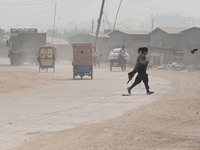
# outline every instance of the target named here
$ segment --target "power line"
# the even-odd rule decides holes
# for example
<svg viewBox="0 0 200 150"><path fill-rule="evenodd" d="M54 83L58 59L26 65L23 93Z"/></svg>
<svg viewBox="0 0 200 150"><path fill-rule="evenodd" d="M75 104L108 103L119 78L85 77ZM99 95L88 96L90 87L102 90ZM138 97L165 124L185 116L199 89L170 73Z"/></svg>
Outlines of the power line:
<svg viewBox="0 0 200 150"><path fill-rule="evenodd" d="M118 15L119 11L122 1L123 0L121 0L119 5L115 19L113 30L114 32L115 28L115 27Z"/></svg>

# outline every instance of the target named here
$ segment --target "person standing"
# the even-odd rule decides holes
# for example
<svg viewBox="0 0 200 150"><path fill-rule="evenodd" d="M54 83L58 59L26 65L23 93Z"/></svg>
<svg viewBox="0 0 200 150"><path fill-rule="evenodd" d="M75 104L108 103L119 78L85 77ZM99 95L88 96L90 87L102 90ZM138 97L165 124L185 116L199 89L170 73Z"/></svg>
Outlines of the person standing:
<svg viewBox="0 0 200 150"><path fill-rule="evenodd" d="M138 75L137 75L135 80L133 84L131 86L127 88L128 93L131 94L131 91L133 87L134 87L143 81L144 85L145 85L146 91L148 95L155 93L149 90L148 80L149 82L148 75L146 72L147 66L149 62L146 58L146 56L148 52L148 48L146 47L141 47L138 49L138 53L140 54L137 59L137 62L133 71L132 78L137 71L138 73Z"/></svg>
<svg viewBox="0 0 200 150"><path fill-rule="evenodd" d="M99 57L99 52L97 48L95 47L93 47L92 52L93 59L93 63L95 66L95 68L97 63L98 65Z"/></svg>

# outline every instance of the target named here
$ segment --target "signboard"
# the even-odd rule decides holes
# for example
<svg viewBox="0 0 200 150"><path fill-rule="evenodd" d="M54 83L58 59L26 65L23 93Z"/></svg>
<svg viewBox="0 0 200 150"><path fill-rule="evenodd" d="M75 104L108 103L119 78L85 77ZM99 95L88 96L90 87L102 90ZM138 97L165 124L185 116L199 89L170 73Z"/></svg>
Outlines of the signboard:
<svg viewBox="0 0 200 150"><path fill-rule="evenodd" d="M41 59L48 58L53 58L53 49L51 48L42 48L40 51L40 57Z"/></svg>
<svg viewBox="0 0 200 150"><path fill-rule="evenodd" d="M47 58L53 58L53 50L50 48L48 48L47 51Z"/></svg>
<svg viewBox="0 0 200 150"><path fill-rule="evenodd" d="M40 58L46 58L46 49L41 49L40 52Z"/></svg>

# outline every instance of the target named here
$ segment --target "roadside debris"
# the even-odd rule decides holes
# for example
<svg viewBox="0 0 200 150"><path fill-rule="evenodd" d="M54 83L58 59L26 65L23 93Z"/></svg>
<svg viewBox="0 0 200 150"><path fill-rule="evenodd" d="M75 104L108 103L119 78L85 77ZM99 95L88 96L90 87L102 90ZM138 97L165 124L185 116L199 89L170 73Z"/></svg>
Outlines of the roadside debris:
<svg viewBox="0 0 200 150"><path fill-rule="evenodd" d="M200 65L185 65L182 63L173 62L173 63L166 64L161 66L153 66L149 69L159 70L163 70L161 69L165 70L169 70L169 69L178 71L185 70L192 71L196 71L200 70Z"/></svg>

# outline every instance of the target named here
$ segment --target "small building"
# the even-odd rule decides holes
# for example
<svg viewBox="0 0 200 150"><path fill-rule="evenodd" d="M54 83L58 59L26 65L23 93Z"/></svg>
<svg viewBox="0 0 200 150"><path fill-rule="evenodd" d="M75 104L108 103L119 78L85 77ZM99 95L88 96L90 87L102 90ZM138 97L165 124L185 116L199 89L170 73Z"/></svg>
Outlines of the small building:
<svg viewBox="0 0 200 150"><path fill-rule="evenodd" d="M150 40L150 32L146 30L116 30L109 34L110 36L109 41L110 45L109 49L110 51L115 48L119 48L123 46L124 45L128 52L130 56L130 58L129 62L135 63L138 55L138 53L137 51L139 47L143 46L149 46Z"/></svg>
<svg viewBox="0 0 200 150"><path fill-rule="evenodd" d="M144 45L149 44L150 40L149 31L145 30L116 30L114 31L108 35L110 35L110 40L109 38L111 45L120 45L118 46L127 45Z"/></svg>
<svg viewBox="0 0 200 150"><path fill-rule="evenodd" d="M183 27L158 27L150 33L150 38L151 38L150 42L153 47L157 47L155 43L158 43L156 44L160 46L158 47L166 48L170 48L174 49L181 50L182 46L181 48L181 31L183 31L189 28Z"/></svg>
<svg viewBox="0 0 200 150"><path fill-rule="evenodd" d="M200 27L193 27L188 29L187 29L181 32L181 44L183 48L183 63L187 65L192 64L196 65L200 65ZM193 54L192 55L191 50L193 50L194 49L198 49L198 51Z"/></svg>
<svg viewBox="0 0 200 150"><path fill-rule="evenodd" d="M182 62L183 60L183 48L181 42L181 32L187 29L189 29L185 27L158 27L150 33L151 40L150 41L150 45L151 53L150 51L151 60L151 64L154 65L158 65L167 64L167 63L176 61L177 62ZM152 55L155 53L160 54L156 56L154 56Z"/></svg>
<svg viewBox="0 0 200 150"><path fill-rule="evenodd" d="M181 31L181 43L182 45L189 44L199 44L200 42L200 27L191 27L193 28L189 28L185 30Z"/></svg>

